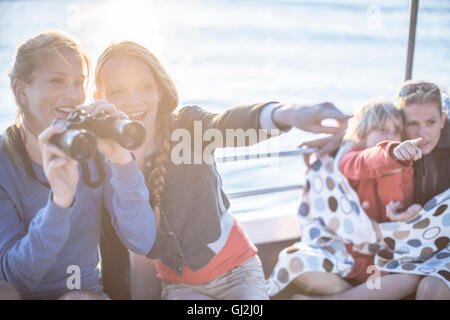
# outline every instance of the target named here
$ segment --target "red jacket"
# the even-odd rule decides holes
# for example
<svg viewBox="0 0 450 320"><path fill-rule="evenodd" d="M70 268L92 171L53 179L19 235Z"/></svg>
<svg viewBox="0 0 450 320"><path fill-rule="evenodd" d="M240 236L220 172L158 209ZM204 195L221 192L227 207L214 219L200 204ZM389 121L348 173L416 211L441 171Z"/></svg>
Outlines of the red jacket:
<svg viewBox="0 0 450 320"><path fill-rule="evenodd" d="M339 168L343 174L348 178L351 185L357 191L361 204L368 216L378 222L387 222L391 220L386 215L386 205L391 201L399 201L403 206L403 210L413 203L413 174L412 161L396 161L392 158L391 153L392 149L400 143L393 141L384 141L379 143L374 147L364 149L358 146L354 147L342 157L339 164ZM401 172L390 174L388 173L397 169L402 169Z"/></svg>

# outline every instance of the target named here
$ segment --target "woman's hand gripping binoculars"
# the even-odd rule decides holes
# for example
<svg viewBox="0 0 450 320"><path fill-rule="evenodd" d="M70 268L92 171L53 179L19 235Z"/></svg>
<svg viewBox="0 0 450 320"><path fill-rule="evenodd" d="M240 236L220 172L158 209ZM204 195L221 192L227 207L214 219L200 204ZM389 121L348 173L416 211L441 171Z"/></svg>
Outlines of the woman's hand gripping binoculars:
<svg viewBox="0 0 450 320"><path fill-rule="evenodd" d="M66 119L57 118L52 125L65 129L62 133L54 134L49 141L54 144L65 153L73 159L80 161L83 171L83 176L87 185L100 185L104 178L104 171L99 157L98 150L102 153L112 162L120 165L132 161L132 156L128 150L133 150L139 147L143 142L146 135L146 131L143 125L139 121L130 120L123 112L117 111L114 105L109 104L104 100L95 103L87 107L82 106L72 111ZM94 157L100 178L97 182L90 181L90 174L86 162L93 157Z"/></svg>

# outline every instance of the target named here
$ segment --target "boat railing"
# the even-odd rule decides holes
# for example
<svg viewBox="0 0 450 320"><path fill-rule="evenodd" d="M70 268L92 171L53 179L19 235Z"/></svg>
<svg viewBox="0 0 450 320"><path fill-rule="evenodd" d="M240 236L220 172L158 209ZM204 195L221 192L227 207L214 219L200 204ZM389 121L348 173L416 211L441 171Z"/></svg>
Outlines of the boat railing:
<svg viewBox="0 0 450 320"><path fill-rule="evenodd" d="M303 149L284 151L276 153L270 153L248 154L243 155L223 156L219 156L215 158L216 163L222 163L240 161L259 159L270 158L283 158L296 156L303 155L306 153ZM291 185L268 188L256 189L249 190L237 192L232 192L226 194L230 199L234 199L265 194L269 194L279 192L283 192L295 190L302 188L302 184L294 184L296 185ZM312 150L306 150L310 152Z"/></svg>

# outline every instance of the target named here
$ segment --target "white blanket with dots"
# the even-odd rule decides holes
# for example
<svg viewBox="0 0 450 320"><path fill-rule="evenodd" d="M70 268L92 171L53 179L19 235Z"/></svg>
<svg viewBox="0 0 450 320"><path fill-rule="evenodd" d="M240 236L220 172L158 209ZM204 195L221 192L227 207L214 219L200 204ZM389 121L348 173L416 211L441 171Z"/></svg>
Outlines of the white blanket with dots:
<svg viewBox="0 0 450 320"><path fill-rule="evenodd" d="M272 297L277 294L299 275L310 271L319 271L335 273L344 278L352 270L354 263L353 257L347 252L345 244L353 243L355 249L363 253L375 255L375 265L380 270L396 273L405 273L434 276L444 280L450 288L450 247L449 243L450 227L450 188L436 196L427 203L416 218L405 222L388 222L379 224L382 234L382 241L376 243L376 235L371 222L361 206L356 192L352 189L347 180L338 169L337 164L345 150L341 150L335 158L327 157L315 162L306 174L306 182L298 213L299 222L302 236L300 241L280 252L276 266L267 282L269 293ZM374 273L373 268L367 273Z"/></svg>

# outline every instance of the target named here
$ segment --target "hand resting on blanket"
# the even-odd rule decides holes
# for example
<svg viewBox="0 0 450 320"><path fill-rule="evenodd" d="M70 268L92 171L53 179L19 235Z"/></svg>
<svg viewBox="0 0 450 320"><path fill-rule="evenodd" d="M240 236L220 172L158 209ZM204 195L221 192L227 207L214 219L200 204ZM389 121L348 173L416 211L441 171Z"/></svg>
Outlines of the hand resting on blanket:
<svg viewBox="0 0 450 320"><path fill-rule="evenodd" d="M402 212L397 211L402 207L400 202L396 202L390 201L386 207L386 213L387 217L393 221L404 222L411 220L418 216L422 206L418 204L413 204L406 209L406 210ZM376 233L377 241L378 243L382 238L382 233L378 223L375 220L371 219L373 227Z"/></svg>
<svg viewBox="0 0 450 320"><path fill-rule="evenodd" d="M387 217L391 219L393 221L407 221L412 219L416 217L419 213L422 208L422 206L418 204L413 204L407 208L408 209L403 212L398 212L398 210L403 206L399 203L401 202L396 202L390 201L386 207L386 213Z"/></svg>

